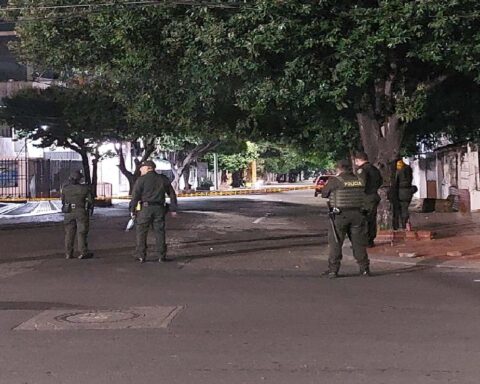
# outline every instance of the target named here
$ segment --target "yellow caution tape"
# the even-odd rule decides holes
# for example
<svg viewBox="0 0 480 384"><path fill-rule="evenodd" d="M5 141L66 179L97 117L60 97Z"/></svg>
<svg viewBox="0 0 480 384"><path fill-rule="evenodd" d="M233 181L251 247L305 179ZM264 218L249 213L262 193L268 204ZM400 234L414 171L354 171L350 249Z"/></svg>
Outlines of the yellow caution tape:
<svg viewBox="0 0 480 384"><path fill-rule="evenodd" d="M179 193L177 197L197 197L220 196L246 195L251 194L277 193L300 190L306 190L315 189L315 184L310 186L288 187L269 187L258 189L231 190L223 191L211 191L199 192ZM60 200L60 197L44 198L22 198L18 197L8 198L0 198L0 202L19 203L28 202ZM130 200L132 196L126 195L120 195L122 196L102 197L97 197L96 200Z"/></svg>

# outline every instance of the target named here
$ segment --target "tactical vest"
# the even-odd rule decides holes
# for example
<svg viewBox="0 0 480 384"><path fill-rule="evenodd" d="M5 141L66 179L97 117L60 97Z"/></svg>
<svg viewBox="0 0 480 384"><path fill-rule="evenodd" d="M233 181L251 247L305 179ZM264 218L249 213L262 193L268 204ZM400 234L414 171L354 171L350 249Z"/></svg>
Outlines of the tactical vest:
<svg viewBox="0 0 480 384"><path fill-rule="evenodd" d="M341 210L350 209L362 209L365 205L365 197L364 186L360 179L354 175L343 175L335 177L340 181L342 185L331 193L329 201L332 208L337 208Z"/></svg>

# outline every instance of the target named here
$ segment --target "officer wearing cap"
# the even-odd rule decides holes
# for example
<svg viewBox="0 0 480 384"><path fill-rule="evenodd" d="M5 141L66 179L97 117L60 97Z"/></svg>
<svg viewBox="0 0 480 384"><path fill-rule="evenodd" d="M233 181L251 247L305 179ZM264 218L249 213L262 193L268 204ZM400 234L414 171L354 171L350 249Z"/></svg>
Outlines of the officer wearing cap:
<svg viewBox="0 0 480 384"><path fill-rule="evenodd" d="M362 182L353 172L349 162L345 160L337 162L337 175L330 178L322 191L322 197L329 199L330 218L332 219L328 234L329 252L328 269L327 273L329 278L337 278L342 258L342 247L347 234L352 242L353 254L359 266L361 275L366 276L370 276L369 261L366 246L368 242L367 233L366 219L364 206L365 202L364 186Z"/></svg>
<svg viewBox="0 0 480 384"><path fill-rule="evenodd" d="M165 237L165 216L168 210L170 211L172 216L176 216L177 204L177 196L168 178L164 175L155 172L155 163L152 161L146 161L141 164L140 171L141 175L134 185L130 204L131 216L135 217L136 227L136 259L142 263L146 261L147 247L147 240L149 228L151 225L155 234L156 244L156 252L159 262L167 261L166 253L167 249ZM168 208L165 202L167 194L170 198L171 203Z"/></svg>
<svg viewBox="0 0 480 384"><path fill-rule="evenodd" d="M361 180L364 185L365 190L365 204L368 235L368 246L373 248L377 232L377 209L381 199L378 193L379 188L383 185L383 179L379 170L374 165L370 163L367 154L363 152L357 152L354 157L355 164L357 167L357 175Z"/></svg>
<svg viewBox="0 0 480 384"><path fill-rule="evenodd" d="M74 251L75 236L77 238L79 255L79 259L91 258L93 254L89 252L87 239L89 230L89 218L93 211L93 198L90 186L79 183L83 178L81 171L74 171L69 177L69 182L63 186L61 194L62 208L64 215L65 239L65 251L66 259L72 259Z"/></svg>

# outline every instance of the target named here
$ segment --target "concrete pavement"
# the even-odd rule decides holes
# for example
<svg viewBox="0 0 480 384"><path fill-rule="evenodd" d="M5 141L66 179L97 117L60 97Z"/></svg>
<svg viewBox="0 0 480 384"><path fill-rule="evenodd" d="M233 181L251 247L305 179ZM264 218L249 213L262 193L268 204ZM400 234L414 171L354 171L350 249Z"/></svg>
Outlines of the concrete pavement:
<svg viewBox="0 0 480 384"><path fill-rule="evenodd" d="M0 384L103 383L281 383L478 383L480 347L479 273L475 272L373 261L374 278L356 277L357 268L350 258L346 258L342 269L343 277L333 281L318 276L325 267L326 250L324 206L307 191L275 195L213 199L192 199L182 203L184 210L177 218L168 220L171 263L133 263L131 256L134 234L123 232L127 214L126 207L118 207L108 215L99 214L93 220L91 244L97 258L90 260L63 260L62 255L62 226L57 224L0 230ZM134 317L146 319L153 312L160 320L156 327L133 328ZM61 324L57 330L43 330L46 324ZM174 316L166 320L167 309L178 308ZM28 330L29 324L38 324L37 330Z"/></svg>

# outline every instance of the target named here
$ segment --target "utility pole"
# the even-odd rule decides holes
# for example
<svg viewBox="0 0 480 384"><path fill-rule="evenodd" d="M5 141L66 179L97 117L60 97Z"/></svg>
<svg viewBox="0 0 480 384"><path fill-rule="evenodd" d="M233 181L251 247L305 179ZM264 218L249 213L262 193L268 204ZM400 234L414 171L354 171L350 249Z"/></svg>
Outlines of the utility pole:
<svg viewBox="0 0 480 384"><path fill-rule="evenodd" d="M214 161L214 186L215 190L217 190L219 189L218 176L218 156L215 152L213 155Z"/></svg>

